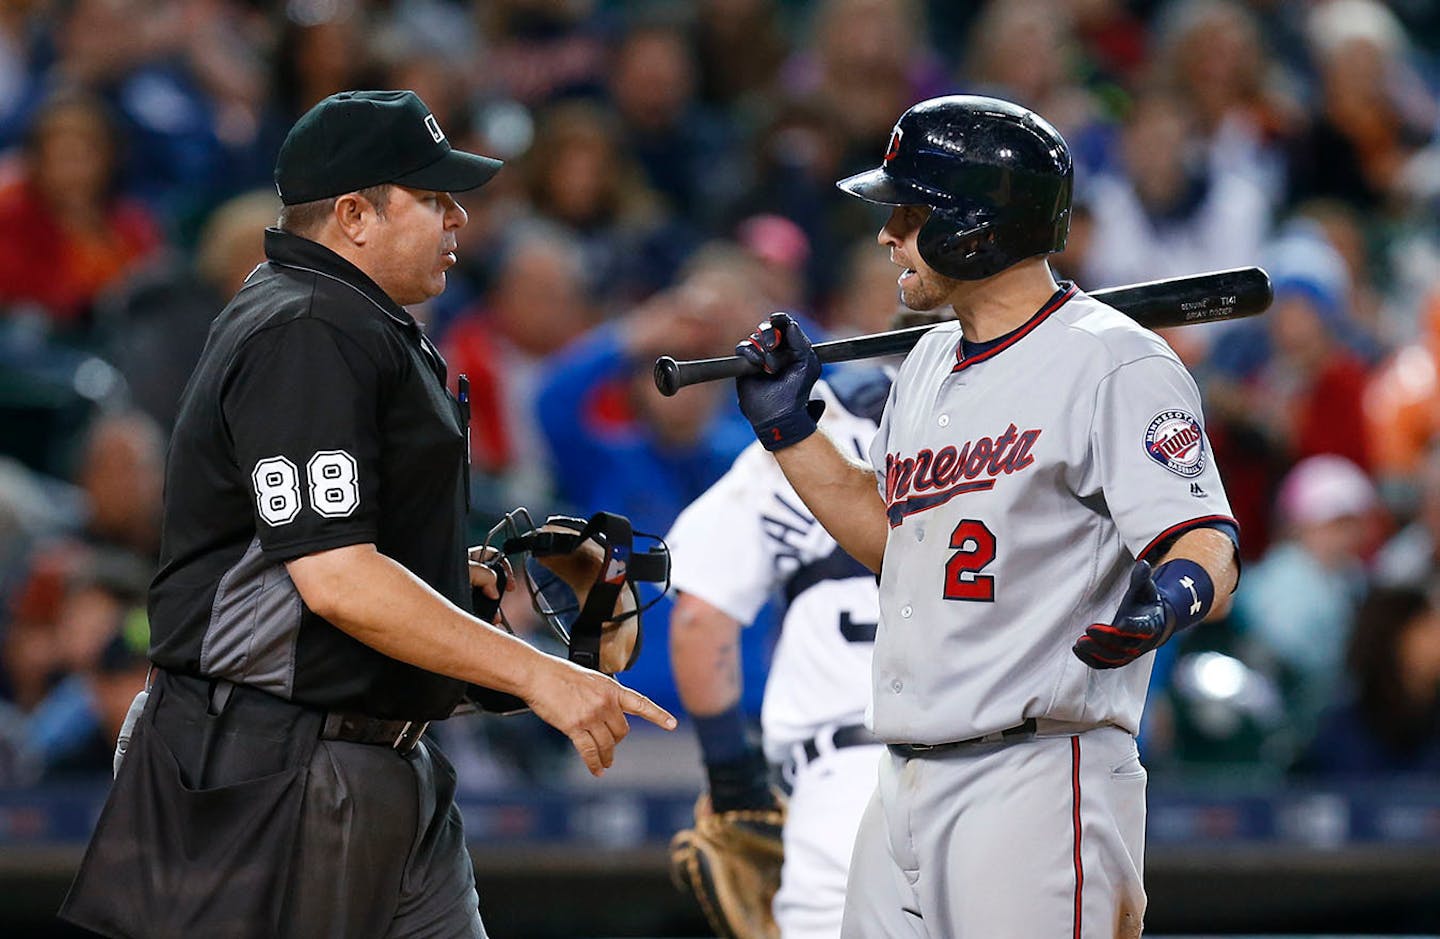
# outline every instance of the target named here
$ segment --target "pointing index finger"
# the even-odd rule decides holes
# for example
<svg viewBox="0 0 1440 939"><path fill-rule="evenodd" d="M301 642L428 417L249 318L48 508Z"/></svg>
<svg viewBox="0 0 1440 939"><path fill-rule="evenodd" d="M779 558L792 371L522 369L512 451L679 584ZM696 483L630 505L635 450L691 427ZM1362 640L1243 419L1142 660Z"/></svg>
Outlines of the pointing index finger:
<svg viewBox="0 0 1440 939"><path fill-rule="evenodd" d="M645 696L629 688L623 688L620 702L622 708L625 712L642 718L667 730L674 730L677 725L676 718L667 711L656 704Z"/></svg>

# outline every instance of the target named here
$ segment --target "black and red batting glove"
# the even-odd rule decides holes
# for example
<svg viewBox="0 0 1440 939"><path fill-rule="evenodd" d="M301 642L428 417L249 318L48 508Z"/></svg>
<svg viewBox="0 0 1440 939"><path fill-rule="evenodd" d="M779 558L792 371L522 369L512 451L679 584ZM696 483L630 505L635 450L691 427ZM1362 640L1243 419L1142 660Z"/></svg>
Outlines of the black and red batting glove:
<svg viewBox="0 0 1440 939"><path fill-rule="evenodd" d="M811 390L821 371L821 363L804 331L788 313L776 312L736 347L736 355L754 364L762 372L737 378L737 394L741 410L750 422L758 439L769 450L779 450L797 443L813 434L824 407L823 401L809 399Z"/></svg>
<svg viewBox="0 0 1440 939"><path fill-rule="evenodd" d="M1111 623L1092 625L1073 647L1074 654L1093 669L1120 668L1164 644L1176 633L1203 621L1214 604L1214 583L1205 568L1193 560L1181 557L1168 560L1152 573L1149 563L1140 559L1132 569L1129 586Z"/></svg>
<svg viewBox="0 0 1440 939"><path fill-rule="evenodd" d="M1073 646L1073 652L1084 664L1097 669L1106 669L1124 666L1166 642L1176 632L1177 614L1157 587L1148 562L1140 559L1131 570L1129 587L1111 624L1092 624Z"/></svg>

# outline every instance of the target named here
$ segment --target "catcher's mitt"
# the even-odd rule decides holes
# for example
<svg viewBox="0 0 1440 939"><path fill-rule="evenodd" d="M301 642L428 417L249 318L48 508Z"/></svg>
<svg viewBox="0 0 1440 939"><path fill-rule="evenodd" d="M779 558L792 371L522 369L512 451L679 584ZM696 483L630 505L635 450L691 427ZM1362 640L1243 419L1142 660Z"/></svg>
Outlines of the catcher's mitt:
<svg viewBox="0 0 1440 939"><path fill-rule="evenodd" d="M783 857L782 830L785 819L785 803L778 798L774 808L735 810L717 813L712 810L708 794L702 794L695 805L695 828L679 831L670 842L670 874L678 890L695 898L716 934L724 939L778 939L780 933L773 917L772 902L779 886Z"/></svg>

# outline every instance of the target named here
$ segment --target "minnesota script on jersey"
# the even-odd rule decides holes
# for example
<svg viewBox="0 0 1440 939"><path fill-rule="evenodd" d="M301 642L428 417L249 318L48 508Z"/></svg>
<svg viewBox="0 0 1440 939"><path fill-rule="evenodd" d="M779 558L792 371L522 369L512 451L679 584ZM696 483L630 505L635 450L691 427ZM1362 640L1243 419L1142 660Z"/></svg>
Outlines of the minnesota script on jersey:
<svg viewBox="0 0 1440 939"><path fill-rule="evenodd" d="M1193 380L1163 339L1071 286L1060 290L1042 310L1000 344L966 359L959 355L960 325L944 324L928 333L904 361L870 451L890 525L882 572L880 622L874 656L874 731L887 742L933 744L991 734L1032 717L1093 724L1112 723L1137 733L1153 654L1119 670L1093 671L1071 654L1072 643L1093 622L1109 622L1122 598L1134 558L1158 559L1154 552L1187 528L1233 520L1203 429L1199 392Z"/></svg>

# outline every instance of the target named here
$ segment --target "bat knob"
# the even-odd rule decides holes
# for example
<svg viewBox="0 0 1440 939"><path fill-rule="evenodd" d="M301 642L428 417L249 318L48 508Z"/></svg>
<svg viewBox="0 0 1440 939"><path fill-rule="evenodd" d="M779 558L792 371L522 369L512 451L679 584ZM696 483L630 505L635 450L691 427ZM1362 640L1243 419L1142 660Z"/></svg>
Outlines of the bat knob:
<svg viewBox="0 0 1440 939"><path fill-rule="evenodd" d="M653 376L656 388L665 396L672 396L679 390L679 365L672 356L660 356L654 365Z"/></svg>

